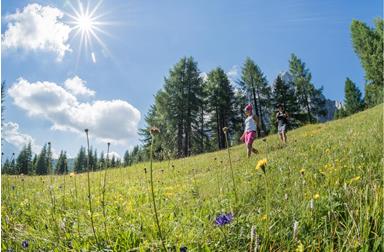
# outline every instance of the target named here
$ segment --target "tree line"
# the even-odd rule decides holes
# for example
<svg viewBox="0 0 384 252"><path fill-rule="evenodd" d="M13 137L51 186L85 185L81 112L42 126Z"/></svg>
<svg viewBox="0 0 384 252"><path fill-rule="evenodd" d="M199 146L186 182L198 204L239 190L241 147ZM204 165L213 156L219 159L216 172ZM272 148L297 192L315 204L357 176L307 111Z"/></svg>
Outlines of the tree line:
<svg viewBox="0 0 384 252"><path fill-rule="evenodd" d="M232 144L237 143L242 133L244 116L243 109L247 103L252 103L255 113L260 119L259 137L276 131L275 110L278 104L283 104L290 113L292 122L290 126L294 128L307 123L317 122L318 118L326 113L325 107L325 98L322 92L322 88L316 88L312 81L312 77L310 71L302 60L293 53L289 61L289 79L284 79L279 74L275 79L272 86L268 85L266 77L259 66L250 58L246 59L242 67L241 77L235 84L231 82L223 69L218 67L209 72L206 78L202 76L197 63L192 57L184 57L169 71L169 75L165 78L163 88L156 93L154 103L150 108L145 118L146 128L140 129L144 151L150 144L150 135L147 128L154 125L160 129L161 133L154 145L155 155L160 160L172 157L178 158L225 148L225 136L222 130L223 126L229 128L229 137Z"/></svg>
<svg viewBox="0 0 384 252"><path fill-rule="evenodd" d="M26 144L16 158L14 152L11 159L7 158L2 166L2 173L4 174L19 175L17 174L32 175L65 174L70 173L67 154L63 149L56 160L52 159L52 152L50 143L44 145L39 154L33 154L31 146L31 143ZM89 153L87 156L87 151L85 147L81 147L77 155L74 159L71 171L77 173L86 172L89 164L89 170L95 171L110 168L129 166L135 163L143 161L143 159L131 159L131 154L137 157L137 151L139 151L139 147L137 146L130 152L126 150L123 160L122 160L114 155L109 155L102 152L98 155L97 150L90 147Z"/></svg>

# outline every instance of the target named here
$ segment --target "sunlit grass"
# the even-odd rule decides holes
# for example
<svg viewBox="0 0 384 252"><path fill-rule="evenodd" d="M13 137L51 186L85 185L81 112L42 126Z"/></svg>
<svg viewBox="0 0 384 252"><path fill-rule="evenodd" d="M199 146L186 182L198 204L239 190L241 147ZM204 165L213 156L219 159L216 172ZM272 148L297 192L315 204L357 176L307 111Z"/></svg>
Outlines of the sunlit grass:
<svg viewBox="0 0 384 252"><path fill-rule="evenodd" d="M265 142L258 140L253 143L261 153L247 159L244 145L232 147L230 151L238 201L234 210L235 198L227 150L206 154L184 159L153 163L153 183L159 221L167 249L173 251L185 246L190 251L246 251L255 246L265 250L284 251L331 251L380 251L383 241L383 114L382 105L348 118L324 124L309 125L288 133L288 146L281 146L276 135L267 137ZM87 173L66 176L64 193L63 176L2 176L2 249L21 250L23 241L28 241L28 247L31 251L56 249L60 251L71 250L96 250L97 246L91 226L88 200ZM153 218L153 203L151 198L149 179L149 163L143 163L127 168L107 170L108 186L104 194L92 194L93 218L99 245L117 251L128 251L135 248L139 251L161 250L162 245L158 235L158 228ZM233 213L233 220L223 228L216 227L215 219L221 213ZM99 187L97 182L104 172L90 172L91 190L95 193ZM55 217L52 219L52 205L49 186L52 180L55 197ZM258 161L267 158L266 175L260 170L255 169ZM103 200L107 214L107 226L103 215Z"/></svg>

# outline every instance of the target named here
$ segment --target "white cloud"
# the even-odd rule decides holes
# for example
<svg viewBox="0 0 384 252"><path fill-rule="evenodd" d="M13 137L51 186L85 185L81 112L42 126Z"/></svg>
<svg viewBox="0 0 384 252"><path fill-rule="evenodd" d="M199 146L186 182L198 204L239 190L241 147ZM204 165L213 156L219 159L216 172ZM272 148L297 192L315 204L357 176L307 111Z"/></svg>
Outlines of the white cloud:
<svg viewBox="0 0 384 252"><path fill-rule="evenodd" d="M69 34L71 30L70 26L60 21L64 14L62 11L56 8L48 6L43 6L35 3L33 4L29 4L21 11L17 9L16 13L5 16L5 20L8 24L5 32L2 36L2 48L6 50L9 49L22 49L26 51L46 51L55 53L59 61L62 59L67 51L71 51L69 44L67 43Z"/></svg>
<svg viewBox="0 0 384 252"><path fill-rule="evenodd" d="M71 79L67 79L64 83L65 88L71 93L76 96L78 95L83 96L93 96L95 95L95 91L90 89L85 86L86 82L77 76L75 76Z"/></svg>
<svg viewBox="0 0 384 252"><path fill-rule="evenodd" d="M41 146L40 146L35 143L35 139L31 136L27 134L21 133L19 130L19 126L17 123L11 122L5 122L3 126L3 137L5 141L14 146L19 150L20 150L26 145L31 142L31 147L33 152L35 153L39 153L41 149Z"/></svg>
<svg viewBox="0 0 384 252"><path fill-rule="evenodd" d="M108 154L108 158L111 159L113 158L111 157L115 157L115 159L121 159L121 157L118 153L111 151L113 152L109 152ZM106 159L106 154L105 157Z"/></svg>
<svg viewBox="0 0 384 252"><path fill-rule="evenodd" d="M84 136L84 129L89 128L90 136L101 142L110 142L115 144L128 145L131 140L136 140L137 136L138 123L141 116L139 111L133 106L127 102L122 100L113 100L109 101L101 100L96 100L90 103L78 101L76 97L71 94L63 88L55 83L49 82L40 82L30 83L26 80L20 78L10 88L8 92L13 99L15 105L25 110L31 116L39 116L49 120L52 124L52 129L73 132Z"/></svg>
<svg viewBox="0 0 384 252"><path fill-rule="evenodd" d="M201 79L202 78L204 82L208 80L208 76L206 72L201 72L200 75Z"/></svg>
<svg viewBox="0 0 384 252"><path fill-rule="evenodd" d="M231 68L226 74L232 85L235 85L238 78L239 72L238 67L237 65L233 65Z"/></svg>

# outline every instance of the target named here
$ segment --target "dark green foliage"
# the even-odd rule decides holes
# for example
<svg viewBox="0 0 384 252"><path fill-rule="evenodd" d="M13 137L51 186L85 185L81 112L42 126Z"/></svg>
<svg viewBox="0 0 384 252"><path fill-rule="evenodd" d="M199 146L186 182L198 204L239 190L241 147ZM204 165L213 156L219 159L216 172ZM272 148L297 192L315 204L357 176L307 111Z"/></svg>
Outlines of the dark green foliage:
<svg viewBox="0 0 384 252"><path fill-rule="evenodd" d="M75 172L78 173L79 173L87 171L87 156L86 152L85 147L81 147L77 156L75 160L74 167Z"/></svg>
<svg viewBox="0 0 384 252"><path fill-rule="evenodd" d="M56 174L66 174L68 173L67 158L66 152L62 151L61 151L58 159L56 165Z"/></svg>
<svg viewBox="0 0 384 252"><path fill-rule="evenodd" d="M347 116L348 115L350 115L354 113L358 112L362 110L364 106L364 104L361 97L361 93L356 84L352 82L348 77L345 82L345 95L344 104Z"/></svg>
<svg viewBox="0 0 384 252"><path fill-rule="evenodd" d="M234 89L234 102L232 108L233 113L232 120L232 135L230 131L231 139L234 144L238 144L241 143L240 137L242 136L244 129L244 109L247 103L246 93L243 90L239 89Z"/></svg>
<svg viewBox="0 0 384 252"><path fill-rule="evenodd" d="M266 127L268 123L269 117L268 117L270 110L271 90L266 78L264 74L259 67L254 63L252 59L247 58L242 68L242 74L241 79L239 83L242 88L248 95L252 101L256 115L259 116L261 129L265 132L268 131Z"/></svg>
<svg viewBox="0 0 384 252"><path fill-rule="evenodd" d="M130 166L131 164L131 159L128 149L124 154L123 160L124 162L124 166Z"/></svg>
<svg viewBox="0 0 384 252"><path fill-rule="evenodd" d="M326 114L325 105L325 98L322 93L323 88L317 89L315 87L311 81L312 77L310 71L306 67L305 63L300 60L296 55L292 54L289 61L290 73L293 77L293 82L295 86L297 103L299 104L300 108L300 114L297 115L298 119L304 122L315 122L319 116Z"/></svg>
<svg viewBox="0 0 384 252"><path fill-rule="evenodd" d="M295 93L294 82L287 83L283 80L279 74L273 84L272 91L273 89L272 96L272 104L275 111L272 113L270 118L271 122L271 132L277 132L276 123L276 118L275 114L278 104L282 104L289 115L289 124L290 128L294 128L299 127L300 123L298 119L299 118L299 108L296 97Z"/></svg>
<svg viewBox="0 0 384 252"><path fill-rule="evenodd" d="M375 19L375 29L371 28L361 21L353 20L351 26L351 34L354 50L359 57L362 65L365 71L365 77L367 81L366 96L366 102L369 107L373 106L376 104L383 102L383 89L384 85L383 80L384 76L383 69L384 66L383 61L383 45L384 41L383 36L383 32L384 22L382 18Z"/></svg>
<svg viewBox="0 0 384 252"><path fill-rule="evenodd" d="M347 116L347 114L346 110L342 107L341 108L336 110L334 117L334 119L339 119Z"/></svg>
<svg viewBox="0 0 384 252"><path fill-rule="evenodd" d="M29 144L23 147L18 156L16 160L16 170L18 174L22 174L20 173L27 175L27 174L31 174L33 170L32 167L32 156L31 143L29 143Z"/></svg>
<svg viewBox="0 0 384 252"><path fill-rule="evenodd" d="M216 145L218 149L222 149L226 147L225 140L225 136L222 129L227 126L231 131L234 113L233 108L234 96L233 89L224 71L220 68L216 68L208 74L208 79L206 87L207 98L208 102L207 111L210 115L209 120L210 135L212 136L212 140Z"/></svg>
<svg viewBox="0 0 384 252"><path fill-rule="evenodd" d="M150 109L145 119L147 127L139 131L143 138L144 146L148 148L149 144L149 136L148 129L153 126L159 127L160 133L157 141L155 142L154 151L155 158L162 159L166 156L170 155L180 157L192 155L194 148L191 147L200 142L201 138L199 115L201 114L202 94L202 80L196 63L191 56L190 58L183 58L169 71L169 76L165 78L164 88L157 93L155 97L155 103Z"/></svg>
<svg viewBox="0 0 384 252"><path fill-rule="evenodd" d="M47 145L45 144L42 149L39 155L38 156L36 164L36 174L39 175L44 175L48 174L48 164L47 159L48 161L48 152Z"/></svg>

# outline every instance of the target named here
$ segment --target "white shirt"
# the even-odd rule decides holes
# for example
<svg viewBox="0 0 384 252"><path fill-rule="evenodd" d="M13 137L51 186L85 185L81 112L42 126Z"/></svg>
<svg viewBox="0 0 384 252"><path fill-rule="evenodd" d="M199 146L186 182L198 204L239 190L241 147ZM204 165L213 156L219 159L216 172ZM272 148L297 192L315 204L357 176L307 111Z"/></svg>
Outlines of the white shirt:
<svg viewBox="0 0 384 252"><path fill-rule="evenodd" d="M256 124L254 119L252 115L250 116L248 116L245 120L245 129L246 133L248 131L256 131Z"/></svg>

